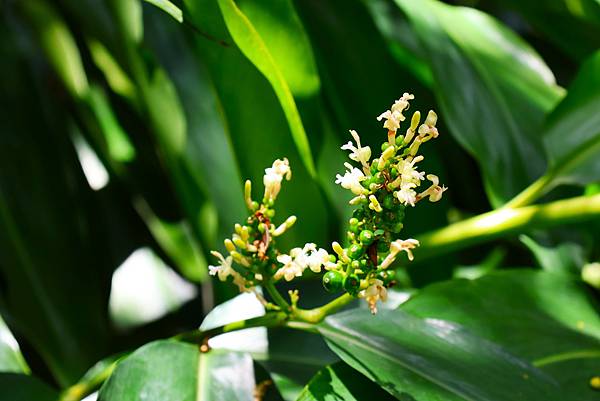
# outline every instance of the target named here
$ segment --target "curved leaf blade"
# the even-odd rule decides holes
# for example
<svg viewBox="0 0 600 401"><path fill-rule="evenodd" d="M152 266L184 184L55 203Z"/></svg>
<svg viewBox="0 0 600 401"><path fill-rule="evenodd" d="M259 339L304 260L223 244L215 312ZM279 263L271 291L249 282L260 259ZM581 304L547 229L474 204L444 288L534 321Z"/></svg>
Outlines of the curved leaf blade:
<svg viewBox="0 0 600 401"><path fill-rule="evenodd" d="M242 52L268 80L272 86L282 107L289 125L293 139L303 162L307 170L312 177L316 177L316 170L308 139L295 101L289 86L281 70L263 39L247 16L243 13L233 0L219 0L218 3L229 32Z"/></svg>
<svg viewBox="0 0 600 401"><path fill-rule="evenodd" d="M366 311L350 311L331 316L318 328L330 346L343 360L397 397L409 394L417 399L470 400L482 401L491 400L535 400L562 399L557 384L548 376L525 361L518 358L496 344L474 335L460 326L442 320L422 319L398 310L383 310L373 317Z"/></svg>
<svg viewBox="0 0 600 401"><path fill-rule="evenodd" d="M567 95L550 114L546 123L544 133L544 144L549 160L554 183L568 183L585 185L589 183L600 182L600 115L598 111L600 107L600 50L591 56L583 65L578 74L568 89Z"/></svg>
<svg viewBox="0 0 600 401"><path fill-rule="evenodd" d="M539 134L545 115L561 97L562 91L555 83L551 72L534 50L515 34L490 16L474 9L449 6L436 1L395 0L397 4L408 16L428 55L437 88L436 93L440 103L444 120L459 143L477 159L482 169L487 193L493 205L498 206L514 196L545 171L545 157L541 150L541 138Z"/></svg>
<svg viewBox="0 0 600 401"><path fill-rule="evenodd" d="M172 341L163 340L147 344L120 362L113 373L100 391L98 401L162 401L167 400L190 401L210 401L214 400L233 401L251 401L254 388L254 372L251 357L242 354L210 352L201 354L196 346Z"/></svg>

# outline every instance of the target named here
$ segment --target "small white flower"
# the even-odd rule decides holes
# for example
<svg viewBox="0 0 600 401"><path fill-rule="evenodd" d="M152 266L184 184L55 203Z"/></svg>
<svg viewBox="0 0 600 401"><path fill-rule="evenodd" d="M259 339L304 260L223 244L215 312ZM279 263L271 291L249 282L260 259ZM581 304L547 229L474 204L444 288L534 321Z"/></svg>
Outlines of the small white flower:
<svg viewBox="0 0 600 401"><path fill-rule="evenodd" d="M405 118L402 113L409 108L409 100L413 100L414 99L414 95L408 93L404 93L401 98L395 101L391 108L391 111L400 113L401 117L398 121L403 121L406 119Z"/></svg>
<svg viewBox="0 0 600 401"><path fill-rule="evenodd" d="M324 249L320 248L317 250L313 250L307 259L308 267L315 273L321 272L322 266L327 266L328 263L331 263L329 259L329 253Z"/></svg>
<svg viewBox="0 0 600 401"><path fill-rule="evenodd" d="M431 203L432 202L436 202L440 200L443 193L448 189L444 186L439 186L439 179L436 175L430 174L426 178L431 181L432 185L424 191L418 195L418 199L422 199L428 196Z"/></svg>
<svg viewBox="0 0 600 401"><path fill-rule="evenodd" d="M403 183L398 191L394 192L394 194L401 203L405 205L410 205L414 207L417 200L417 192L413 189L417 186L413 183Z"/></svg>
<svg viewBox="0 0 600 401"><path fill-rule="evenodd" d="M359 296L367 301L370 310L372 314L377 314L377 308L376 303L380 300L384 303L387 299L387 291L383 284L382 280L376 279L369 279L369 286L364 290L359 293Z"/></svg>
<svg viewBox="0 0 600 401"><path fill-rule="evenodd" d="M351 190L355 195L359 195L364 194L368 192L360 183L366 178L363 172L357 168L354 167L348 163L344 163L345 167L348 169L343 176L337 173L335 183L340 184L343 188Z"/></svg>
<svg viewBox="0 0 600 401"><path fill-rule="evenodd" d="M355 130L349 130L356 143L356 148L351 141L341 147L342 150L350 150L351 152L349 158L354 161L359 162L364 166L368 166L368 162L371 156L371 150L369 146L363 147L361 145L360 138L358 134Z"/></svg>
<svg viewBox="0 0 600 401"><path fill-rule="evenodd" d="M419 241L414 239L409 239L405 240L398 240L391 242L390 247L390 252L383 261L380 266L381 269L387 269L395 260L398 254L402 251L406 252L411 262L414 258L411 250L419 246Z"/></svg>
<svg viewBox="0 0 600 401"><path fill-rule="evenodd" d="M209 274L213 276L217 274L220 281L225 281L229 275L235 272L232 267L232 256L229 256L225 259L222 254L216 251L212 251L211 254L219 259L220 264L215 266L213 265L209 266Z"/></svg>
<svg viewBox="0 0 600 401"><path fill-rule="evenodd" d="M265 169L265 174L263 178L264 188L265 186L264 200L275 200L281 188L281 183L284 176L288 182L291 178L291 171L287 157L282 160L278 159L274 161L272 167Z"/></svg>
<svg viewBox="0 0 600 401"><path fill-rule="evenodd" d="M418 186L425 177L425 172L418 172L416 169L415 164L423 160L423 156L418 156L413 159L409 161L403 159L398 163L396 167L399 173L402 178L402 183L410 182L414 183Z"/></svg>
<svg viewBox="0 0 600 401"><path fill-rule="evenodd" d="M376 118L379 122L383 119L387 119L384 123L383 127L391 131L396 131L400 126L400 122L403 117L402 113L387 110Z"/></svg>
<svg viewBox="0 0 600 401"><path fill-rule="evenodd" d="M277 270L274 276L275 279L280 279L283 277L286 281L290 281L297 277L301 277L304 269L297 263L292 255L297 254L302 251L300 248L295 248L290 251L290 255L284 254L277 256L277 261L283 264L283 266Z"/></svg>

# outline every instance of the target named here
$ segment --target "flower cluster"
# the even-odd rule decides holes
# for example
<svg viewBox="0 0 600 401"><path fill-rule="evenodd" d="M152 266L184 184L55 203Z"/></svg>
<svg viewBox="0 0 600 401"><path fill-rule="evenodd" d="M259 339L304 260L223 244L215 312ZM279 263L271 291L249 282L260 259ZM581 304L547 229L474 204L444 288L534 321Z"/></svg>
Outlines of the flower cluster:
<svg viewBox="0 0 600 401"><path fill-rule="evenodd" d="M307 269L316 274L326 270L322 278L324 287L331 292L345 291L352 295L366 300L373 314L377 312L377 302L387 300L387 288L394 284L395 271L390 268L401 252L405 252L409 260L413 260L413 251L420 243L414 239L402 239L398 236L403 227L405 209L426 198L433 202L439 201L446 188L439 185L439 177L419 171L418 164L425 158L418 154L421 145L439 135L436 127L437 115L431 110L422 124L419 111L414 112L409 126L403 134L397 134L413 96L406 93L377 118L387 130L387 140L382 144L380 157L372 159L372 149L362 144L358 132L350 130L353 140L340 147L350 152L349 159L357 165L345 162L346 172L336 176L336 183L354 194L349 203L355 207L349 226L344 247L338 242L332 242L333 255L311 243L282 254L277 248L275 240L296 222L295 216L290 216L278 227L271 222L275 214L274 203L280 191L283 179L291 179L291 170L287 159L276 160L265 172L263 180L265 190L261 204L251 198L251 181L245 183L245 201L250 214L244 225L237 224L231 239L226 239L224 243L229 255L213 252L220 262L218 266L210 266L209 272L223 281L231 278L241 291L248 291L261 284L269 285L283 279L289 281L304 274ZM419 190L425 179L432 183L426 189ZM296 293L292 306L298 300Z"/></svg>

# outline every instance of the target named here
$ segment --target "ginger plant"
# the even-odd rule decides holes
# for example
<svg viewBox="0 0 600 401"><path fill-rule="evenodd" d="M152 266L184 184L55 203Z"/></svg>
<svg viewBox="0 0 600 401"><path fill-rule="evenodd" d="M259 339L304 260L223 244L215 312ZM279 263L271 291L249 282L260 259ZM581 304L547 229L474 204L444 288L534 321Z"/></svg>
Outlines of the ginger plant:
<svg viewBox="0 0 600 401"><path fill-rule="evenodd" d="M349 202L354 208L345 241L332 242L333 254L311 242L283 253L277 246L277 239L295 224L297 217L291 216L279 225L274 224L275 202L284 179L291 180L291 169L287 158L275 160L272 166L266 169L263 180L264 194L261 202L254 201L251 196L252 183L248 180L245 184L245 202L250 214L243 224L236 224L232 238L225 239L224 244L229 255L225 256L215 250L211 253L219 259L219 265L209 267L210 275L217 275L221 281L232 280L241 291L253 291L268 309L282 311L290 318L300 321L317 321L354 298L365 299L372 313L377 313L377 302L387 300L387 288L394 284L394 270L391 268L399 253L406 252L409 260L413 260L412 250L420 244L416 239L401 239L405 211L427 197L432 202L439 202L446 187L440 186L438 177L418 170L418 164L425 158L418 153L421 145L438 136L436 112L430 110L422 124L420 111L415 111L404 134L398 134L413 95L405 93L389 109L377 117L387 131L386 140L382 143L380 156L371 160L372 152L369 146L362 146L358 133L353 130L349 131L355 143L351 141L340 148L350 151L349 159L356 164L344 163L346 170L343 175L337 174L335 182L355 195ZM307 269L322 274L323 285L327 291L347 294L320 309L305 311L297 307L299 295L297 291L289 291L289 302L274 286L281 280L289 281L302 276ZM274 303L267 302L256 289L259 285L267 290ZM426 178L431 183L426 189L419 191Z"/></svg>

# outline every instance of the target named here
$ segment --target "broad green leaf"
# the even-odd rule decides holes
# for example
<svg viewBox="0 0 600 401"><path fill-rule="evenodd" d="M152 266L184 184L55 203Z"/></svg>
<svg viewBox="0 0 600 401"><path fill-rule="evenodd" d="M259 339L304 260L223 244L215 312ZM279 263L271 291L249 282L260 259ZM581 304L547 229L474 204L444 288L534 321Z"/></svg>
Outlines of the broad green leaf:
<svg viewBox="0 0 600 401"><path fill-rule="evenodd" d="M58 393L37 378L21 374L9 373L0 373L0 399L8 401L56 401L58 397Z"/></svg>
<svg viewBox="0 0 600 401"><path fill-rule="evenodd" d="M163 401L167 400L190 401L252 401L255 383L252 360L248 355L213 351L206 353L199 353L198 346L171 341L162 340L145 345L120 362L99 393L99 401Z"/></svg>
<svg viewBox="0 0 600 401"><path fill-rule="evenodd" d="M313 177L317 176L313 158L307 136L292 92L280 65L278 60L274 56L260 33L253 24L233 0L219 0L218 2L226 25L232 37L241 51L269 81L282 107L299 154L308 172ZM289 3L283 11L288 15L292 9ZM254 12L258 12L259 8L253 8ZM286 67L286 71L294 71L287 67ZM281 46L272 42L271 45ZM295 83L299 88L301 83Z"/></svg>
<svg viewBox="0 0 600 401"><path fill-rule="evenodd" d="M513 9L523 16L525 20L542 33L544 38L554 42L565 53L578 60L582 60L600 47L600 2L596 0L542 0L532 1L510 0L497 0L494 2L504 7ZM563 34L568 31L568 35Z"/></svg>
<svg viewBox="0 0 600 401"><path fill-rule="evenodd" d="M461 326L442 320L418 318L401 310L382 310L374 317L367 312L354 310L330 316L318 328L332 349L348 364L362 373L398 398L409 395L419 400L470 400L474 401L499 400L565 400L554 380L497 344L473 334Z"/></svg>
<svg viewBox="0 0 600 401"><path fill-rule="evenodd" d="M7 326L0 315L0 372L29 373L29 368L22 355L18 344Z"/></svg>
<svg viewBox="0 0 600 401"><path fill-rule="evenodd" d="M342 362L339 362L321 369L310 381L304 388L297 401L350 401L379 400L383 401L395 399L357 371ZM405 401L409 401L410 398L405 398Z"/></svg>
<svg viewBox="0 0 600 401"><path fill-rule="evenodd" d="M549 160L550 175L553 183L569 183L584 184L596 182L600 182L600 115L598 111L600 107L600 50L591 56L583 65L578 74L568 89L567 95L557 106L548 117L544 131L544 143Z"/></svg>
<svg viewBox="0 0 600 401"><path fill-rule="evenodd" d="M281 328L267 329L263 327L257 327L223 334L209 339L209 345L215 349L249 353L267 369L286 400L295 399L306 382L322 367L337 360L336 356L329 350L320 336L295 330ZM200 328L204 330L241 320L265 315L264 307L252 293L244 293L214 308L205 318Z"/></svg>
<svg viewBox="0 0 600 401"><path fill-rule="evenodd" d="M581 245L573 242L567 242L559 244L555 246L546 246L539 243L532 238L522 234L519 239L532 253L539 266L544 270L549 272L571 274L579 275L584 262L584 252Z"/></svg>
<svg viewBox="0 0 600 401"><path fill-rule="evenodd" d="M120 254L109 244L110 236L106 235L112 221L100 205L109 199L102 199L100 194L91 190L84 176L69 138L65 113L55 98L50 98L52 92L41 89L39 76L30 74L31 70L20 53L6 54L3 42L17 39L5 31L6 24L2 28L3 70L12 77L3 88L0 111L1 130L0 143L0 270L5 286L0 293L0 307L8 325L28 342L39 354L60 385L70 384L107 351L109 332L106 304L109 290L111 270ZM118 232L115 236L121 240L119 253L131 244L132 238L123 239ZM116 217L121 210L115 203L107 202L106 207L116 209L110 214ZM129 233L127 228L119 227L120 232ZM26 36L20 36L20 40L28 40Z"/></svg>
<svg viewBox="0 0 600 401"><path fill-rule="evenodd" d="M147 13L146 23L149 28L146 36L146 40L168 72L176 88L187 123L187 140L183 157L186 161L186 165L193 175L198 175L208 188L207 196L217 208L219 229L217 234L218 242L231 235L234 224L241 221L246 215L242 189L243 185L236 156L231 141L231 136L226 123L222 118L219 101L207 70L195 57L192 45L186 41L180 26L173 24L166 24L161 14ZM211 247L218 246L212 242Z"/></svg>
<svg viewBox="0 0 600 401"><path fill-rule="evenodd" d="M406 13L426 52L435 80L435 92L441 107L441 117L450 128L451 133L462 146L477 159L482 170L487 193L493 205L498 206L514 196L545 171L545 158L541 150L541 128L545 115L560 98L562 91L555 83L551 72L534 50L514 33L490 16L474 9L450 6L431 0L396 0L397 5Z"/></svg>
<svg viewBox="0 0 600 401"><path fill-rule="evenodd" d="M589 366L600 366L600 319L597 306L589 297L580 283L562 274L522 270L491 273L477 280L457 280L431 285L413 297L399 309L422 318L442 319L460 324L481 337L494 342L552 375L569 394L585 394L585 397L572 397L567 399L594 400L595 394L588 384L588 380L598 372ZM569 364L579 368L560 370L554 364Z"/></svg>
<svg viewBox="0 0 600 401"><path fill-rule="evenodd" d="M222 109L221 117L229 131L243 179L251 179L253 183L252 193L255 200L262 199L264 189L262 184L265 168L270 167L274 159L288 157L293 173L292 181L282 183L282 190L276 201L277 214L275 218L275 225L283 221L291 214L298 216L298 221L294 227L282 237L278 238L278 244L283 250L309 242L324 244L328 234L322 227L328 226L330 221L321 191L304 166L296 147L289 133L290 129L281 106L270 84L249 60L234 46L224 47L200 37L195 37L201 59L205 64L214 83ZM195 25L204 27L209 36L230 42L229 34L222 19L220 10L214 2L203 0L187 0L186 4Z"/></svg>

